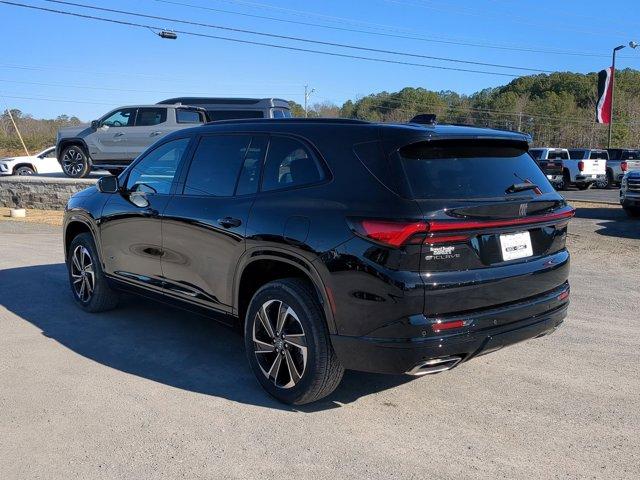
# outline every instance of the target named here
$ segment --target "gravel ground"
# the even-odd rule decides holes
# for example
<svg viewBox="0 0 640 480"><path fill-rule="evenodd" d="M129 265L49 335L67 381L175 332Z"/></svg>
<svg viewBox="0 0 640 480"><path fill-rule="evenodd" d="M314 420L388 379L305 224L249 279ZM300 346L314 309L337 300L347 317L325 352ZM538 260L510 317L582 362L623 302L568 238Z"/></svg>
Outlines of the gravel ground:
<svg viewBox="0 0 640 480"><path fill-rule="evenodd" d="M620 209L582 208L571 226L570 247L572 254L572 305L566 323L553 335L507 348L442 374L417 379L348 373L339 389L329 399L299 410L278 404L263 393L249 371L238 335L204 318L134 298L127 299L123 307L108 314L88 315L73 306L66 280L58 228L7 221L0 224L0 479L101 479L214 478L419 478L640 478L640 331L637 309L640 302L640 222L627 220Z"/></svg>

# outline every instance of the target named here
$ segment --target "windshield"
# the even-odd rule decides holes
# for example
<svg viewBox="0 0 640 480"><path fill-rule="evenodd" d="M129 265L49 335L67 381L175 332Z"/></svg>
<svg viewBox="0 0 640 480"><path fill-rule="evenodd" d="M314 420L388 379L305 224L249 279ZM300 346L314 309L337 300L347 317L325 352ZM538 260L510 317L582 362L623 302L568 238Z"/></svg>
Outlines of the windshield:
<svg viewBox="0 0 640 480"><path fill-rule="evenodd" d="M492 198L513 195L505 192L513 185L531 183L537 185L542 193L551 193L553 189L542 172L524 148L481 142L474 142L464 146L459 143L445 142L432 143L422 142L403 147L399 151L400 162L410 189L411 197L417 199L470 198Z"/></svg>
<svg viewBox="0 0 640 480"><path fill-rule="evenodd" d="M548 158L549 160L562 159L569 159L569 155L568 151L564 150L550 150L548 153Z"/></svg>
<svg viewBox="0 0 640 480"><path fill-rule="evenodd" d="M606 151L591 151L590 155L590 159L608 159L608 155Z"/></svg>

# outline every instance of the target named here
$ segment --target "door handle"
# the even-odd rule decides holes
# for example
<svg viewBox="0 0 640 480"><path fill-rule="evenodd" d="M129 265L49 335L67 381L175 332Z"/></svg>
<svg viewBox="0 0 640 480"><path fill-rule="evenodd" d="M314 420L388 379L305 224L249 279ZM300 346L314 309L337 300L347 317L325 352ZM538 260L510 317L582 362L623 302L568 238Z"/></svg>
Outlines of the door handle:
<svg viewBox="0 0 640 480"><path fill-rule="evenodd" d="M155 132L151 132L150 135L152 137L161 135L163 133L160 131L153 131Z"/></svg>
<svg viewBox="0 0 640 480"><path fill-rule="evenodd" d="M126 135L122 132L117 132L119 133L115 133L114 136L115 137L120 137Z"/></svg>
<svg viewBox="0 0 640 480"><path fill-rule="evenodd" d="M239 227L242 223L240 219L238 219L230 217L225 217L217 220L218 224L224 228L226 228Z"/></svg>

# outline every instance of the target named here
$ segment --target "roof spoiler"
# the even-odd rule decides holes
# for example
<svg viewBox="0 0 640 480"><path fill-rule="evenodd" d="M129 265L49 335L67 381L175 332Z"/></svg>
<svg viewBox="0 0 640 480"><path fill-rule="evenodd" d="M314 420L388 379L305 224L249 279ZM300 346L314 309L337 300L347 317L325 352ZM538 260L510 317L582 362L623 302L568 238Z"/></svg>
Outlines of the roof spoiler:
<svg viewBox="0 0 640 480"><path fill-rule="evenodd" d="M409 122L413 124L430 125L436 125L437 121L437 117L436 114L418 114L412 118Z"/></svg>

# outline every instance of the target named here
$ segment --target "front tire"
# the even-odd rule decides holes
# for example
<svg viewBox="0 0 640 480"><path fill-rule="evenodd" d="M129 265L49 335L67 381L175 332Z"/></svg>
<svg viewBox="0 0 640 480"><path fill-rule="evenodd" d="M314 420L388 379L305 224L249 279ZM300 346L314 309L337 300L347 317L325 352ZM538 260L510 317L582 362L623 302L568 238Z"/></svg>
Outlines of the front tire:
<svg viewBox="0 0 640 480"><path fill-rule="evenodd" d="M61 160L61 166L66 176L73 178L84 178L91 172L89 158L85 151L79 145L71 145L63 150Z"/></svg>
<svg viewBox="0 0 640 480"><path fill-rule="evenodd" d="M100 262L92 236L88 233L83 233L76 236L71 243L67 257L67 265L70 284L74 300L83 310L94 313L110 310L116 307L118 302L118 294L110 287L102 270Z"/></svg>
<svg viewBox="0 0 640 480"><path fill-rule="evenodd" d="M30 176L36 174L35 170L31 167L27 166L20 166L14 170L14 175L21 176Z"/></svg>
<svg viewBox="0 0 640 480"><path fill-rule="evenodd" d="M259 383L272 396L285 403L300 405L316 401L332 393L341 381L344 371L332 347L323 310L318 302L316 292L308 283L296 278L289 278L268 283L259 289L251 300L246 316L244 334L246 351L249 363Z"/></svg>

